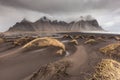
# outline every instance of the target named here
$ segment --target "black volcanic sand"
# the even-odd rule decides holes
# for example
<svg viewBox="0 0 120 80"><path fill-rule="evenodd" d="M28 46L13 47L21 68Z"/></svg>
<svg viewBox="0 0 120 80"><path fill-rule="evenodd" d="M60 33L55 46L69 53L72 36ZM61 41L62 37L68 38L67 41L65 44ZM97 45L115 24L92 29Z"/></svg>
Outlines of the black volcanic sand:
<svg viewBox="0 0 120 80"><path fill-rule="evenodd" d="M114 57L107 55L102 54L99 52L99 48L103 47L111 43L118 42L118 41L112 38L108 38L115 35L104 35L106 37L102 38L104 39L104 41L100 41L94 44L85 44L84 42L89 39L88 37L91 36L87 34L87 36L86 35L82 35L86 38L82 39L77 39L79 43L79 45L76 45L70 44L66 42L64 43L66 47L67 52L71 54L68 56L63 55L61 56L56 54L57 48L53 47L49 47L41 49L33 50L24 52L21 48L23 46L14 46L11 42L7 42L0 44L0 80L40 80L80 80L88 80L92 75L94 73L95 67L99 61L100 62L103 59L111 58L116 60L120 61L119 57ZM62 39L62 38L58 40L64 41L62 40L72 40L67 38ZM103 35L96 35L94 34L96 38ZM60 70L56 68L56 66L60 67ZM68 65L69 63L69 67L64 65ZM40 70L43 68L45 70ZM54 71L51 73L52 69ZM45 78L43 78L43 77L45 74ZM56 73L55 70L58 70ZM72 36L74 35L73 33ZM51 71L46 71L49 70ZM42 75L43 75L42 77L41 76ZM54 68L51 68L52 67ZM45 72L42 72L43 71Z"/></svg>

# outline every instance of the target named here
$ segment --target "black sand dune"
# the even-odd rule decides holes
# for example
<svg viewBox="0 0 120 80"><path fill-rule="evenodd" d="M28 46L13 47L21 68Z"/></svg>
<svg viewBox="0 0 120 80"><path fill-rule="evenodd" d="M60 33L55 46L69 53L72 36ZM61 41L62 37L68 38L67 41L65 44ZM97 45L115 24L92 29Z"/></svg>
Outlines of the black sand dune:
<svg viewBox="0 0 120 80"><path fill-rule="evenodd" d="M73 40L69 38L64 38L59 39L62 43L63 41L66 48L66 53L67 51L70 55L68 56L55 54L58 49L54 47L48 47L40 49L28 51L24 51L22 50L22 46L15 46L9 42L7 42L0 44L0 80L85 80L92 79L94 74L96 65L103 59L111 59L116 60L119 62L120 60L118 56L106 55L100 52L99 50L100 48L112 43L119 42L118 40L112 39L114 38L109 39L110 36L114 36L113 35L107 36L109 35L104 35L106 37L101 39L104 39L102 40L97 39L103 35L98 35L94 34L95 35L94 40L95 38L96 42L92 42L86 43L84 42L92 38L94 37L90 37L91 35L92 34L86 35L80 34L80 35L85 37L84 39L82 38L75 39L77 40L79 44L78 45L72 44L68 43L70 42L65 42L62 40ZM77 34L72 34L72 36L75 35ZM93 79L96 80L98 79Z"/></svg>

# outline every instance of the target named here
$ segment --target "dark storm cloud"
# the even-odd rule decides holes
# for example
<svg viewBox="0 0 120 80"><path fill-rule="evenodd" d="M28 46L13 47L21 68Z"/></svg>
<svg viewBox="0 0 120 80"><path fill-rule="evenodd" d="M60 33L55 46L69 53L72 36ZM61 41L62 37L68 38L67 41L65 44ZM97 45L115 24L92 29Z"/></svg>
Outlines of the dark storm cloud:
<svg viewBox="0 0 120 80"><path fill-rule="evenodd" d="M10 6L15 7L22 7L20 6L25 7L23 4L19 3L19 0L0 0L0 5Z"/></svg>
<svg viewBox="0 0 120 80"><path fill-rule="evenodd" d="M34 10L47 13L55 13L64 12L62 13L67 12L79 12L83 11L82 12L93 9L105 9L109 10L116 9L120 7L119 4L120 6L120 0L0 0L0 3L3 5L11 6L15 8L22 8Z"/></svg>
<svg viewBox="0 0 120 80"><path fill-rule="evenodd" d="M37 20L42 16L49 16L53 17L53 19L65 20L67 21L72 20L76 20L76 17L79 21L79 18L82 14L82 16L87 15L91 15L97 19L101 26L107 30L120 30L119 25L120 27L120 0L0 0L0 31L6 31L9 27L14 25L15 23L20 21L24 18L28 18L26 19L33 21ZM114 27L117 26L119 27ZM112 29L113 28L115 29Z"/></svg>

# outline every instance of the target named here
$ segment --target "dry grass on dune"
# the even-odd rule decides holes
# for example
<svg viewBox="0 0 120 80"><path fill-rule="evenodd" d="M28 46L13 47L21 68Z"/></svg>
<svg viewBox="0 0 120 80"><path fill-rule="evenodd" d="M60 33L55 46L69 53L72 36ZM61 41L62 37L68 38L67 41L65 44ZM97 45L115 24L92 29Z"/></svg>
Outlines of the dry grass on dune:
<svg viewBox="0 0 120 80"><path fill-rule="evenodd" d="M4 39L0 38L0 44L4 42Z"/></svg>
<svg viewBox="0 0 120 80"><path fill-rule="evenodd" d="M90 39L95 39L96 37L97 36L91 35L87 37Z"/></svg>
<svg viewBox="0 0 120 80"><path fill-rule="evenodd" d="M24 45L34 39L35 38L29 37L21 37L23 38L16 39L13 43L14 45L19 46Z"/></svg>
<svg viewBox="0 0 120 80"><path fill-rule="evenodd" d="M69 42L69 43L77 45L79 44L77 40L74 39Z"/></svg>
<svg viewBox="0 0 120 80"><path fill-rule="evenodd" d="M27 80L67 80L69 75L67 72L67 69L70 67L71 63L71 62L67 60L63 60L59 61L45 65L45 66L40 67L40 69L32 75L33 76L29 79Z"/></svg>
<svg viewBox="0 0 120 80"><path fill-rule="evenodd" d="M62 49L59 50L55 53L62 55L64 52L64 50Z"/></svg>
<svg viewBox="0 0 120 80"><path fill-rule="evenodd" d="M114 36L115 40L120 41L120 37L118 36Z"/></svg>
<svg viewBox="0 0 120 80"><path fill-rule="evenodd" d="M113 43L101 48L100 47L100 52L104 53L105 54L113 54L117 51L119 51L116 49L120 48L120 43L118 41L117 43Z"/></svg>
<svg viewBox="0 0 120 80"><path fill-rule="evenodd" d="M35 39L32 41L28 43L24 46L23 47L23 48L36 47L42 47L53 46L63 48L61 49L65 50L65 48L64 44L57 40L53 38L47 37L43 37L45 38L39 38Z"/></svg>
<svg viewBox="0 0 120 80"><path fill-rule="evenodd" d="M79 38L83 39L85 38L81 35L77 35L73 38L77 39L81 39Z"/></svg>
<svg viewBox="0 0 120 80"><path fill-rule="evenodd" d="M65 34L64 36L63 34L63 38L67 39L66 38L72 39L74 38L70 35Z"/></svg>
<svg viewBox="0 0 120 80"><path fill-rule="evenodd" d="M101 37L98 37L97 40L100 41L104 41L105 43L105 39Z"/></svg>
<svg viewBox="0 0 120 80"><path fill-rule="evenodd" d="M83 43L88 44L93 44L98 42L94 39L89 39Z"/></svg>
<svg viewBox="0 0 120 80"><path fill-rule="evenodd" d="M73 38L78 39L82 36L78 35L77 35Z"/></svg>
<svg viewBox="0 0 120 80"><path fill-rule="evenodd" d="M104 41L106 40L101 37L97 37L96 40L94 36L90 36L84 43L85 44L93 44L101 42L106 42Z"/></svg>
<svg viewBox="0 0 120 80"><path fill-rule="evenodd" d="M56 39L48 37L43 37L45 38L39 38L35 39L32 41L23 46L23 49L35 48L33 47L37 48L40 48L47 47L51 46L60 48L64 53L65 49L65 45ZM61 54L60 52L59 54Z"/></svg>
<svg viewBox="0 0 120 80"><path fill-rule="evenodd" d="M110 36L109 39L114 39L118 41L120 40L120 37L118 36Z"/></svg>
<svg viewBox="0 0 120 80"><path fill-rule="evenodd" d="M110 59L104 59L99 63L98 64L96 67L94 75L93 73L93 78L90 80L120 80L120 63L114 60Z"/></svg>

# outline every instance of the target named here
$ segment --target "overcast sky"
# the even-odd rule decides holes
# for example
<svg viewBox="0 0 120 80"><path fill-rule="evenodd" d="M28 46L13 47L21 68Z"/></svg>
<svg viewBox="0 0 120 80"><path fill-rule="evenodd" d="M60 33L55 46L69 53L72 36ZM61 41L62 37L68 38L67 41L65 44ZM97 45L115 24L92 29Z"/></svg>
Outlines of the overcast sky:
<svg viewBox="0 0 120 80"><path fill-rule="evenodd" d="M41 17L45 15L52 19L56 19L68 21L71 21L79 18L80 16L91 15L97 19L99 23L104 29L112 31L116 31L119 32L120 30L120 0L0 0L0 31L6 31L9 27L13 26L16 22L20 22L23 18L25 18L31 21L35 21Z"/></svg>

